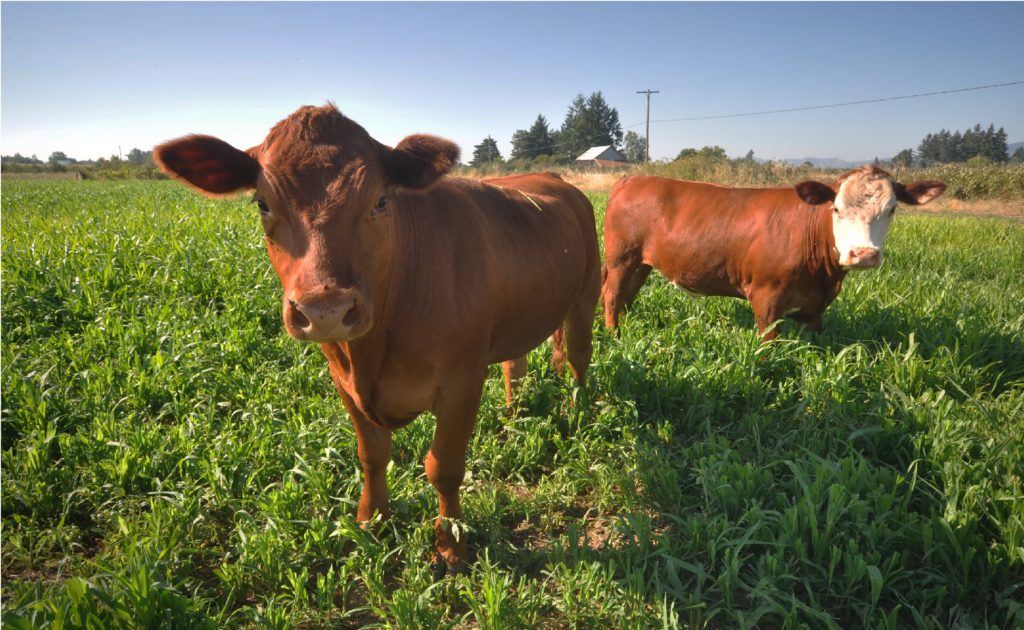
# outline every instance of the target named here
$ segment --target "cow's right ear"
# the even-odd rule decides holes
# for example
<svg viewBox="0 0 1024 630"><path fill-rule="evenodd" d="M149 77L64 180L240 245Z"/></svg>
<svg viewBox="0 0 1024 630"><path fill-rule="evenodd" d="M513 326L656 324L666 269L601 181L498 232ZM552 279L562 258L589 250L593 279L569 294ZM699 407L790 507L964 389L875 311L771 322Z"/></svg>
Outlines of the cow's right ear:
<svg viewBox="0 0 1024 630"><path fill-rule="evenodd" d="M179 179L206 195L216 197L255 188L260 169L258 161L248 153L240 150L217 138L203 135L191 135L156 146L153 155L155 163L172 177Z"/></svg>
<svg viewBox="0 0 1024 630"><path fill-rule="evenodd" d="M828 186L816 181L810 180L796 184L794 188L798 196L805 202L811 205L817 205L833 201L836 196L836 192Z"/></svg>
<svg viewBox="0 0 1024 630"><path fill-rule="evenodd" d="M385 163L389 180L396 185L414 189L422 189L429 186L446 173L457 163L460 152L459 147L452 142L435 136L417 134L405 138L393 149L385 149Z"/></svg>

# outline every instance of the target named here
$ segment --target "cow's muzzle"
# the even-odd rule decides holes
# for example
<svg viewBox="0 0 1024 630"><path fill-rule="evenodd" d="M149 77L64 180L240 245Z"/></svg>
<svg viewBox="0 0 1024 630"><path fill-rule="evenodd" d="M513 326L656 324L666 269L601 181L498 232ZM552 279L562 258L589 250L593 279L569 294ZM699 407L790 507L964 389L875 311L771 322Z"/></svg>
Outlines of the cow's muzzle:
<svg viewBox="0 0 1024 630"><path fill-rule="evenodd" d="M314 342L347 341L354 339L366 333L372 325L372 311L368 302L357 289L324 289L315 292L299 293L295 292L286 294L283 306L283 317L286 331L297 340Z"/></svg>
<svg viewBox="0 0 1024 630"><path fill-rule="evenodd" d="M853 268L876 268L881 265L882 257L880 249L871 247L860 247L849 250L845 261L841 261L841 265Z"/></svg>

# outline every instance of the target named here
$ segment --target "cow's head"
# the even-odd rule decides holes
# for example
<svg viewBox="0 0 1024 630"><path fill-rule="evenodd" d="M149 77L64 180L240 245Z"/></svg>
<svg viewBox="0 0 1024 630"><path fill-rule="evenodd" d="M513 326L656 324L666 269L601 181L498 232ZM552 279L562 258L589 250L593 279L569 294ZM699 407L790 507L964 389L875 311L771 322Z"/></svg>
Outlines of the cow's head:
<svg viewBox="0 0 1024 630"><path fill-rule="evenodd" d="M365 130L329 104L323 107L303 107L274 127L261 145L243 151L211 136L187 136L155 147L154 158L163 170L209 196L223 196L252 189L264 230L268 254L283 286L283 317L286 331L296 339L319 342L349 341L367 333L373 327L376 292L387 286L388 268L395 249L395 228L389 206L398 188L421 189L429 186L450 169L458 159L459 147L444 139L422 135L408 136L393 149L376 142Z"/></svg>
<svg viewBox="0 0 1024 630"><path fill-rule="evenodd" d="M925 204L943 193L947 187L942 181L924 180L906 186L896 181L885 171L873 166L865 166L845 174L831 186L813 181L802 182L794 187L803 201L814 205L830 203L832 207L832 229L840 266L855 268L876 268L882 263L881 249L899 201L911 205Z"/></svg>

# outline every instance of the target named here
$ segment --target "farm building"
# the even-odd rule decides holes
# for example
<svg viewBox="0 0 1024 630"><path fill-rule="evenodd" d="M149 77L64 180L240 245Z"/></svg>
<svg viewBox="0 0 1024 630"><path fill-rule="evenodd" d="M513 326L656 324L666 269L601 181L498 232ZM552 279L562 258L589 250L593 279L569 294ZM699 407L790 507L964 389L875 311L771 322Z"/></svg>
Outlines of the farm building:
<svg viewBox="0 0 1024 630"><path fill-rule="evenodd" d="M605 167L619 167L627 165L628 161L626 157L612 146L604 146L592 147L578 157L575 161L577 165L589 165Z"/></svg>

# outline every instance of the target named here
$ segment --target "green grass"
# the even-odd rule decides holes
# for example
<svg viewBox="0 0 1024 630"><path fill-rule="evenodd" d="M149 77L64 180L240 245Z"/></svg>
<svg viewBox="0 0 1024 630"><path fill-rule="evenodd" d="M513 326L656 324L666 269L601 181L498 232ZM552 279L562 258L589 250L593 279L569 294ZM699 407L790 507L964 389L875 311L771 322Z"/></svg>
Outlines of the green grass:
<svg viewBox="0 0 1024 630"><path fill-rule="evenodd" d="M497 368L488 383L469 457L463 499L474 558L469 575L434 582L428 565L438 501L421 468L434 426L428 414L397 434L389 476L394 518L363 530L354 520L361 482L354 437L317 348L289 340L280 326L278 280L266 259L254 207L242 201L209 202L170 182L3 182L2 443L3 624L8 627L440 627L851 627L1011 628L1024 622L1024 227L997 220L901 215L893 225L882 270L850 275L817 336L785 323L779 341L760 346L749 307L737 299L692 299L653 275L616 336L597 328L590 386L585 394L549 369L550 347L534 352L518 417L507 418ZM600 218L608 195L594 195Z"/></svg>

